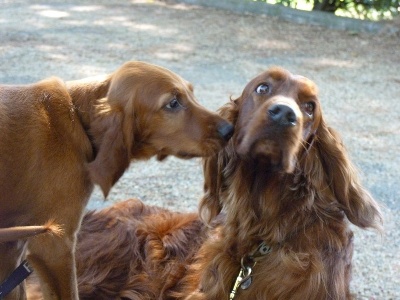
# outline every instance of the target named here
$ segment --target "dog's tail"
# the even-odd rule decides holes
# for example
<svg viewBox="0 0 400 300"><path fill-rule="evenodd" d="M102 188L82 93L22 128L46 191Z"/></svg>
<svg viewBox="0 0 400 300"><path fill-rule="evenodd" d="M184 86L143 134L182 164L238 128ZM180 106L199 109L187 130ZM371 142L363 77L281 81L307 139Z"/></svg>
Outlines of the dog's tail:
<svg viewBox="0 0 400 300"><path fill-rule="evenodd" d="M39 226L19 226L4 228L0 228L0 243L3 242L15 241L16 240L23 239L40 234L47 233L52 234L56 236L60 236L63 234L63 230L61 226L57 224L55 224L54 220L49 220L46 224Z"/></svg>

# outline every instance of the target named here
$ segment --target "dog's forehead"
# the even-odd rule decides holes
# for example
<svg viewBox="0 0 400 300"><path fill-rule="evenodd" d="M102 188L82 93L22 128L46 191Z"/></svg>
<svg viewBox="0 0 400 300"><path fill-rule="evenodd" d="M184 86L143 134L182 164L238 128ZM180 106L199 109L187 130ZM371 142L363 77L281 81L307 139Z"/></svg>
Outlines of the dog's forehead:
<svg viewBox="0 0 400 300"><path fill-rule="evenodd" d="M260 82L265 81L267 82L272 80L278 82L287 80L291 75L289 72L282 68L278 67L274 67L265 71L257 76L257 77L252 81L257 83Z"/></svg>
<svg viewBox="0 0 400 300"><path fill-rule="evenodd" d="M175 74L177 78L176 77L176 82L172 83L175 88L179 90L183 93L189 92L193 92L194 90L194 88L192 84L188 81L178 75Z"/></svg>
<svg viewBox="0 0 400 300"><path fill-rule="evenodd" d="M251 92L259 85L263 83L276 85L286 81L290 78L291 74L289 72L282 68L278 67L273 67L263 72L251 80L247 85L244 90L245 94L253 93Z"/></svg>
<svg viewBox="0 0 400 300"><path fill-rule="evenodd" d="M257 86L262 83L272 83L276 86L282 84L289 85L297 90L298 94L300 94L306 97L314 97L318 95L318 90L316 84L311 80L301 75L295 75L284 69L280 67L273 67L260 74L251 81L247 87L249 89L253 89Z"/></svg>
<svg viewBox="0 0 400 300"><path fill-rule="evenodd" d="M184 94L188 92L193 92L194 89L192 84L188 81L183 78L179 75L167 69L161 67L160 66L158 70L158 75L163 82L167 85L171 92Z"/></svg>
<svg viewBox="0 0 400 300"><path fill-rule="evenodd" d="M318 92L318 90L316 84L311 80L306 77L299 75L292 75L293 80L295 81L298 87L298 93L305 96L306 97L313 97L317 96Z"/></svg>
<svg viewBox="0 0 400 300"><path fill-rule="evenodd" d="M116 72L115 77L122 78L125 80L131 81L133 83L137 83L138 78L141 83L145 83L147 85L151 85L158 84L160 89L164 91L169 89L188 90L193 91L193 86L187 81L177 74L170 70L166 68L160 66L147 63L139 61L133 61L124 64L120 69Z"/></svg>

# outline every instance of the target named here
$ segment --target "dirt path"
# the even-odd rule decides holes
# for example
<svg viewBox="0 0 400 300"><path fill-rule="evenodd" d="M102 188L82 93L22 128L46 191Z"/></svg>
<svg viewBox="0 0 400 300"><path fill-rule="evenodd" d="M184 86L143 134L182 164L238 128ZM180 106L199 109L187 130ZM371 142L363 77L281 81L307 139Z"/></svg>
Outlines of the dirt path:
<svg viewBox="0 0 400 300"><path fill-rule="evenodd" d="M399 209L400 125L400 40L399 36L356 34L330 30L320 27L294 24L259 15L235 14L225 11L163 2L126 0L47 1L45 6L38 1L20 0L16 1L0 0L0 83L29 83L55 74L67 80L111 72L127 60L144 60L170 68L192 82L199 100L209 108L215 109L227 101L230 95L238 96L248 80L270 65L280 65L295 73L302 74L316 81L320 88L321 100L329 123L341 133L354 161L362 173L363 182L385 207L385 234L382 238L373 233L356 231L356 242L353 290L362 299L400 299L400 213ZM185 161L169 159L163 163L152 161L134 164L111 192L108 202L104 203L97 189L91 200L90 208L99 207L130 197L138 197L149 203L181 210L195 210L202 188L202 176L199 160Z"/></svg>

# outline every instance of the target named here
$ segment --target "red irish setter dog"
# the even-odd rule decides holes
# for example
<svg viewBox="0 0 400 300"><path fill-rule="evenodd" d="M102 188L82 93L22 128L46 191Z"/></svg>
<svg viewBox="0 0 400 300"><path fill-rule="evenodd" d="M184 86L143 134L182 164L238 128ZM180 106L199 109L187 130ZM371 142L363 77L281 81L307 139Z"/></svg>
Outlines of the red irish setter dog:
<svg viewBox="0 0 400 300"><path fill-rule="evenodd" d="M247 84L240 98L233 100L221 109L221 115L235 124L235 133L227 146L216 155L204 160L205 194L200 205L200 217L194 214L181 214L146 206L137 200L122 202L102 211L88 213L84 218L78 240L77 253L77 264L80 295L82 299L232 299L236 300L295 299L351 299L349 288L353 247L353 234L349 226L350 222L362 228L380 228L382 220L379 207L369 193L362 187L339 136L324 120L315 84L306 78L276 67L272 68L256 77Z"/></svg>
<svg viewBox="0 0 400 300"><path fill-rule="evenodd" d="M105 196L126 170L131 160L146 159L155 156L160 160L169 155L185 158L209 156L222 148L233 132L233 126L217 114L207 110L196 101L192 85L176 74L164 68L141 62L128 62L115 72L102 78L63 82L55 77L31 85L19 86L0 86L0 229L0 235L20 232L13 237L5 236L0 244L0 285L18 265L29 250L28 261L42 281L44 297L48 299L78 299L74 253L76 238L86 204L95 183L101 186ZM22 228L9 229L5 228L45 224L50 219L63 228L63 234L59 237L46 234L27 240L19 239ZM22 285L10 293L5 299L25 299ZM37 227L26 227L34 233Z"/></svg>

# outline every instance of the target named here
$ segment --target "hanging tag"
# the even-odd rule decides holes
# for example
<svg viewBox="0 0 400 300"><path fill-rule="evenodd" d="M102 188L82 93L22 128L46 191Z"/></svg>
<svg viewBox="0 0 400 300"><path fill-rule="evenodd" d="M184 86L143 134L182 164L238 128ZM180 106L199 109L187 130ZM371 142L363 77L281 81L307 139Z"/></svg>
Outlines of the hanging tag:
<svg viewBox="0 0 400 300"><path fill-rule="evenodd" d="M240 285L241 289L246 290L248 288L249 288L252 283L252 278L250 275L248 278L244 278L241 284Z"/></svg>

